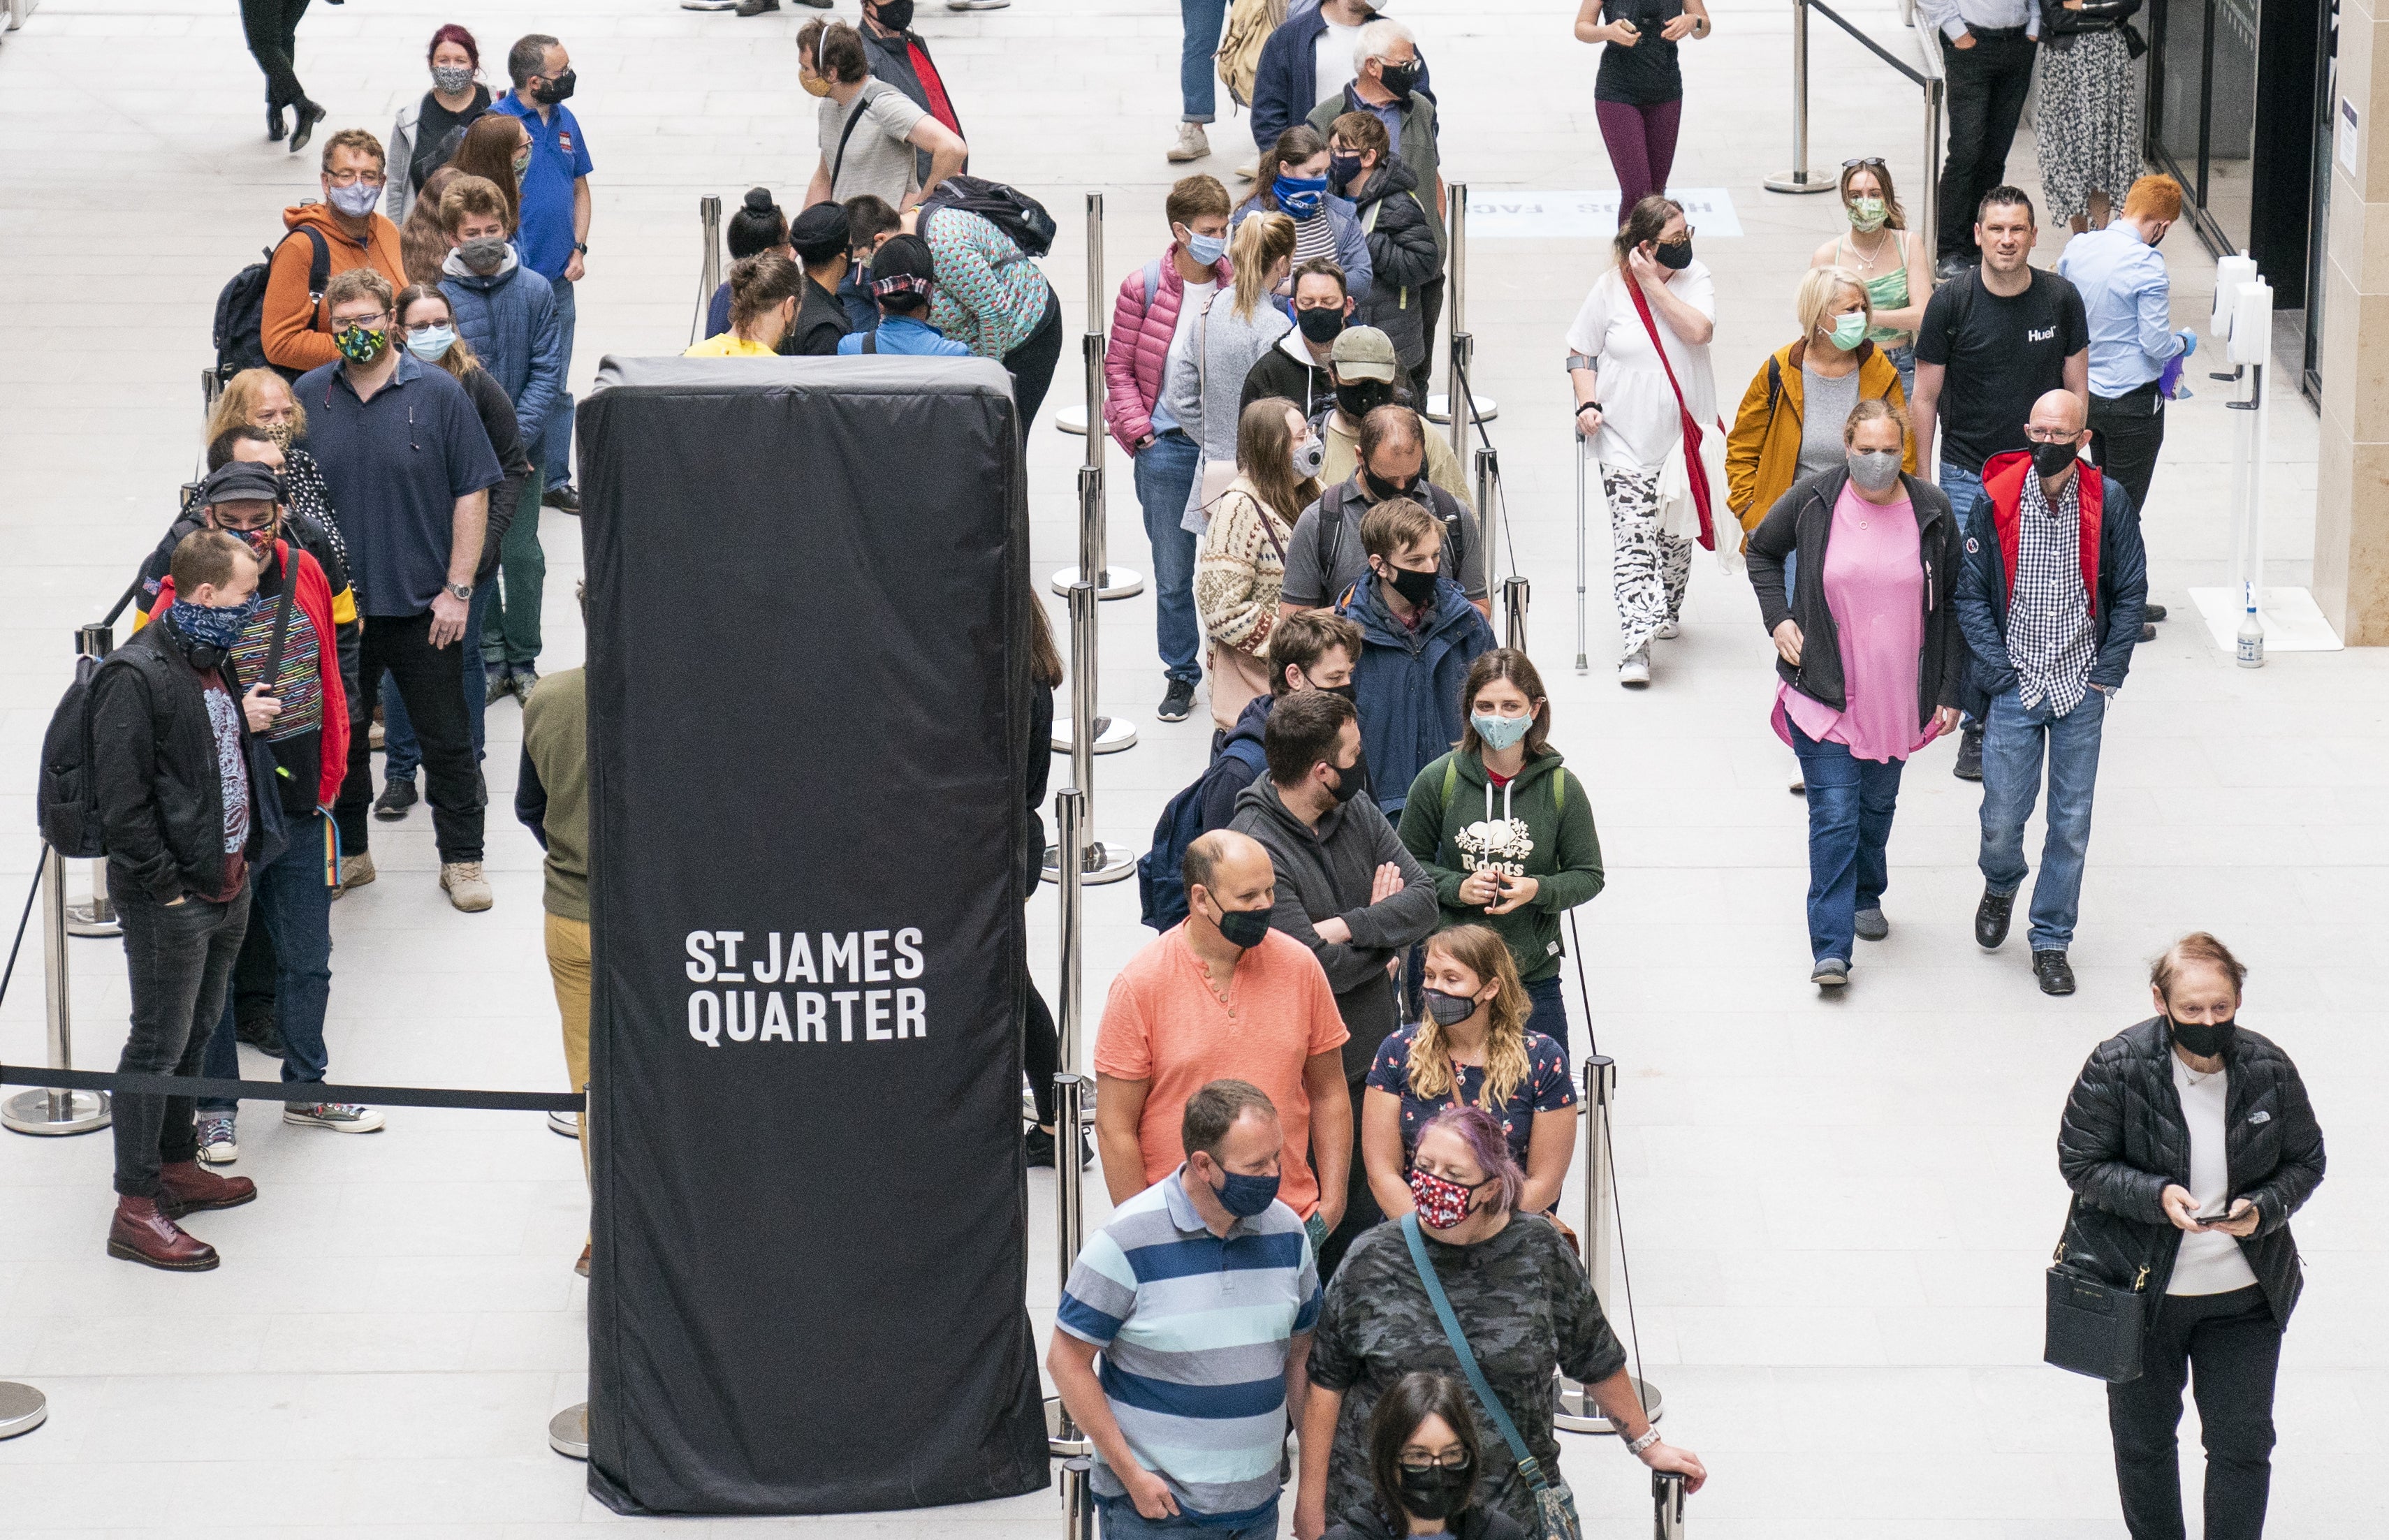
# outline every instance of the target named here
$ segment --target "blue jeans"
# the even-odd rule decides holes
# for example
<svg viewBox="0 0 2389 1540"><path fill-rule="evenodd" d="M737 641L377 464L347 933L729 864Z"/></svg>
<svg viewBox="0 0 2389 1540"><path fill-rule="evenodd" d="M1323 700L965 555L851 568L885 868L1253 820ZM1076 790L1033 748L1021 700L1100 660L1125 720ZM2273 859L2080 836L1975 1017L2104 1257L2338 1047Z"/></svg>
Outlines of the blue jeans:
<svg viewBox="0 0 2389 1540"><path fill-rule="evenodd" d="M329 1062L323 1033L330 976L331 940L327 924L332 893L324 881L325 816L292 821L290 844L273 864L250 870L249 923L262 923L273 943L277 965L275 1022L287 1046L281 1075L283 1082L323 1082ZM207 1045L201 1074L210 1079L239 1077L235 1011L228 997ZM202 1114L229 1114L237 1103L229 1100L203 1099L197 1105Z"/></svg>
<svg viewBox="0 0 2389 1540"><path fill-rule="evenodd" d="M1569 1029L1563 986L1564 973L1556 973L1544 979L1524 983L1524 987L1532 1006L1527 1026L1550 1037L1560 1047L1565 1063L1569 1056Z"/></svg>
<svg viewBox="0 0 2389 1540"><path fill-rule="evenodd" d="M1895 813L1904 761L1883 763L1856 757L1844 744L1817 742L1787 720L1801 765L1809 815L1810 883L1806 902L1813 961L1852 961L1855 941L1854 916L1859 910L1878 908L1887 885L1886 846Z"/></svg>
<svg viewBox="0 0 2389 1540"><path fill-rule="evenodd" d="M1103 1540L1276 1540L1280 1519L1274 1502L1267 1513L1246 1524L1229 1526L1199 1523L1185 1515L1148 1521L1138 1512L1131 1498L1125 1496L1097 1498Z"/></svg>
<svg viewBox="0 0 2389 1540"><path fill-rule="evenodd" d="M1894 365L1902 385L1904 401L1913 401L1915 355L1913 343L1884 349L1884 355Z"/></svg>
<svg viewBox="0 0 2389 1540"><path fill-rule="evenodd" d="M1183 121L1206 124L1215 120L1215 52L1218 47L1228 0L1180 0L1183 35L1180 68Z"/></svg>
<svg viewBox="0 0 2389 1540"><path fill-rule="evenodd" d="M476 758L482 757L488 685L486 673L480 659L479 639L495 580L477 584L469 603L465 642L457 644L466 648L462 668L463 687ZM385 774L388 779L415 780L422 761L420 745L394 680L386 674L378 698L383 707L386 755ZM532 500L531 512L535 520L538 504Z"/></svg>
<svg viewBox="0 0 2389 1540"><path fill-rule="evenodd" d="M1981 489L1980 472L1962 470L1943 460L1938 466L1939 486L1950 502L1961 536L1965 531L1970 513Z"/></svg>
<svg viewBox="0 0 2389 1540"><path fill-rule="evenodd" d="M1199 447L1182 431L1172 427L1133 458L1134 485L1152 550L1159 653L1169 680L1194 684L1201 681L1201 637L1192 588L1198 537L1181 527L1200 457ZM1101 431L1101 425L1091 425L1091 431Z"/></svg>
<svg viewBox="0 0 2389 1540"><path fill-rule="evenodd" d="M568 388L559 392L558 399L543 428L542 441L536 458L543 471L544 487L551 489L567 484L570 479L569 453L574 425L575 402ZM559 277L551 283L565 372L569 377L577 324L576 285ZM476 630L467 634L477 640L479 633Z"/></svg>
<svg viewBox="0 0 2389 1540"><path fill-rule="evenodd" d="M2012 689L1993 698L1985 723L1979 866L1988 892L2001 896L2017 892L2027 873L2022 837L2039 794L2045 745L2049 795L2046 839L2030 910L2030 945L2033 951L2066 950L2073 935L2086 859L2106 697L2093 689L2064 717L2052 719L2048 701L2028 708L2021 703L2020 689Z"/></svg>

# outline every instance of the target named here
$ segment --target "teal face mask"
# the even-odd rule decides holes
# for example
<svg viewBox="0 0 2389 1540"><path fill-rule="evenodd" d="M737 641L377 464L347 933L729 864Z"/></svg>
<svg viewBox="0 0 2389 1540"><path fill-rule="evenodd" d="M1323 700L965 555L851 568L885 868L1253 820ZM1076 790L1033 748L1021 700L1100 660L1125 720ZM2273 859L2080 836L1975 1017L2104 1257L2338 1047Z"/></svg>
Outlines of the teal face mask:
<svg viewBox="0 0 2389 1540"><path fill-rule="evenodd" d="M1835 347L1844 351L1853 350L1864 340L1869 326L1865 312L1855 312L1842 314L1834 318L1830 338Z"/></svg>
<svg viewBox="0 0 2389 1540"><path fill-rule="evenodd" d="M1488 749L1499 752L1513 746L1526 736L1536 719L1534 716L1510 717L1473 714L1469 722Z"/></svg>

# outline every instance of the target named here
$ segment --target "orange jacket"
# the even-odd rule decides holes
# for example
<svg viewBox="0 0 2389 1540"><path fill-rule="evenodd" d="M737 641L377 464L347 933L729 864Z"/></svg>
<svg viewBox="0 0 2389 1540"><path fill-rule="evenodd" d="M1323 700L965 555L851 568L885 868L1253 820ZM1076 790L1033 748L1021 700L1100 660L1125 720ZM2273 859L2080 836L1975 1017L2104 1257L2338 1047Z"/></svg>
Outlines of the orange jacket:
<svg viewBox="0 0 2389 1540"><path fill-rule="evenodd" d="M1729 433L1727 448L1728 503L1747 531L1756 529L1777 501L1798 477L1798 459L1803 439L1803 362L1807 345L1804 338L1776 351L1754 376ZM1881 348L1870 339L1859 349L1859 395L1861 400L1884 399L1905 410L1906 401L1896 369ZM1913 433L1904 436L1903 468L1912 475L1917 471Z"/></svg>
<svg viewBox="0 0 2389 1540"><path fill-rule="evenodd" d="M307 289L313 246L303 237L285 240L272 257L262 308L261 330L263 351L271 363L286 369L304 371L336 361L339 356L329 331L322 328L325 318L320 301L311 305ZM407 285L397 227L377 211L370 215L370 232L363 244L346 232L327 205L310 203L287 209L284 217L287 230L295 234L305 226L313 226L326 240L329 258L327 277L360 267L371 266L391 283L394 291Z"/></svg>

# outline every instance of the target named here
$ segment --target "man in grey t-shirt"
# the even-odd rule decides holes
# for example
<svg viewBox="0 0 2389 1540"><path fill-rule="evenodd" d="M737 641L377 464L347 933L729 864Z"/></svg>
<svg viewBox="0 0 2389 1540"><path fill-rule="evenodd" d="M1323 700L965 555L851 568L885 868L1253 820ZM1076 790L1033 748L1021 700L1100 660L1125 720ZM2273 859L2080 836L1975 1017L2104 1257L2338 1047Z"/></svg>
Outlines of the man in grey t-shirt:
<svg viewBox="0 0 2389 1540"><path fill-rule="evenodd" d="M814 21L799 33L799 77L823 96L818 120L819 161L809 188L806 206L871 194L901 210L916 205L925 190L963 171L968 149L962 138L887 83L870 77L861 35L848 24ZM929 164L926 184L917 174L915 149L926 153Z"/></svg>
<svg viewBox="0 0 2389 1540"><path fill-rule="evenodd" d="M1360 540L1360 523L1372 504L1403 496L1424 504L1446 529L1438 570L1458 582L1466 597L1490 617L1481 534L1470 511L1450 491L1424 480L1424 438L1418 416L1407 407L1389 405L1372 411L1361 423L1359 463L1351 477L1330 488L1300 515L1286 549L1281 597L1282 616L1335 605L1347 589L1368 575L1368 563Z"/></svg>

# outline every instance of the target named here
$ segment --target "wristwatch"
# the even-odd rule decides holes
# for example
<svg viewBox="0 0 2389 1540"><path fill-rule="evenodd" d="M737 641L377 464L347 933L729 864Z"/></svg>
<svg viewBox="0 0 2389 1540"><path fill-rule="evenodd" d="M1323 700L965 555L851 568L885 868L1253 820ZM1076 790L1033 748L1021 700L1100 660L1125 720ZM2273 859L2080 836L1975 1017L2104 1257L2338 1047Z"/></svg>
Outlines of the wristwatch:
<svg viewBox="0 0 2389 1540"><path fill-rule="evenodd" d="M589 250L588 243L576 241L571 248L574 252L585 255Z"/></svg>
<svg viewBox="0 0 2389 1540"><path fill-rule="evenodd" d="M471 584L452 583L444 585L447 592L460 601L469 601L473 589Z"/></svg>
<svg viewBox="0 0 2389 1540"><path fill-rule="evenodd" d="M1639 1457L1643 1451L1658 1441L1659 1435L1658 1430L1654 1426L1646 1428L1645 1433L1627 1445L1627 1450L1629 1454Z"/></svg>

